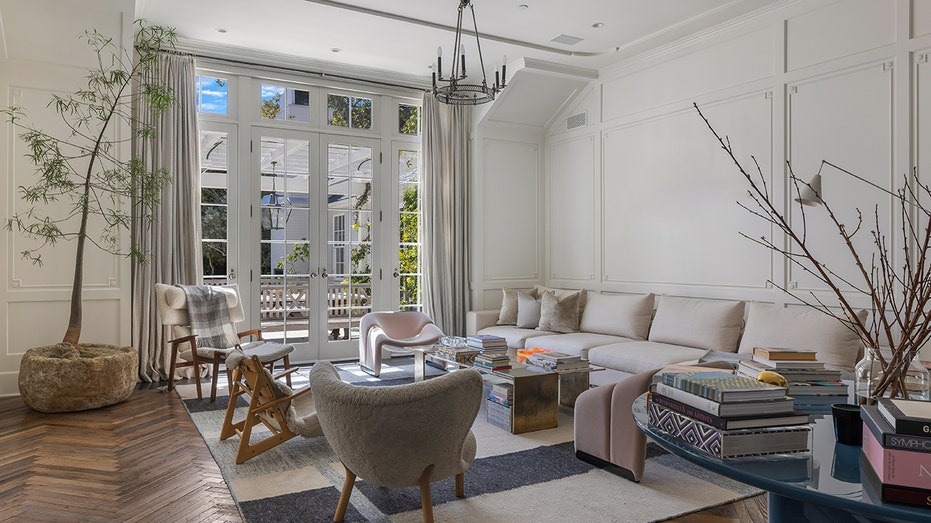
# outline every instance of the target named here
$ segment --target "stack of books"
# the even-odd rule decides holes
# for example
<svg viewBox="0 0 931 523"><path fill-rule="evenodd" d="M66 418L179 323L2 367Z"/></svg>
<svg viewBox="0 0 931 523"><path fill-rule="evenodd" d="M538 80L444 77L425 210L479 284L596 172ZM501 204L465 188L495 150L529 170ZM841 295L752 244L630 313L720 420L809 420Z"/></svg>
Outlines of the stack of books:
<svg viewBox="0 0 931 523"><path fill-rule="evenodd" d="M486 420L491 424L509 431L512 431L513 426L511 406L513 402L513 385L509 383L493 383L486 400Z"/></svg>
<svg viewBox="0 0 931 523"><path fill-rule="evenodd" d="M865 495L876 501L899 503L931 508L931 402L914 400L880 398L874 406L865 405L860 408L863 423L862 464L861 481Z"/></svg>
<svg viewBox="0 0 931 523"><path fill-rule="evenodd" d="M477 349L481 351L497 351L501 352L506 351L508 347L506 339L502 337L491 335L472 335L467 338L467 346L470 348Z"/></svg>
<svg viewBox="0 0 931 523"><path fill-rule="evenodd" d="M481 369L497 371L498 370L506 370L511 368L510 359L506 353L502 352L494 352L484 351L475 356L473 362L474 367Z"/></svg>
<svg viewBox="0 0 931 523"><path fill-rule="evenodd" d="M841 381L841 370L827 369L823 362L817 362L815 351L755 347L753 352L752 360L746 359L740 361L737 368L737 375L755 378L763 371L773 371L779 373L789 382L788 395L794 399L796 407L807 411L818 410L829 410L831 405L837 403L846 403L848 396L848 385Z"/></svg>
<svg viewBox="0 0 931 523"><path fill-rule="evenodd" d="M545 351L531 354L525 357L525 362L530 365L554 371L563 371L588 368L588 362L582 360L581 356L552 351Z"/></svg>
<svg viewBox="0 0 931 523"><path fill-rule="evenodd" d="M654 385L646 403L651 426L694 447L698 450L722 459L770 454L797 453L809 450L809 415L794 412L794 401L786 395L786 388L760 382L754 379L723 372L690 371L686 372L662 374L660 382Z"/></svg>
<svg viewBox="0 0 931 523"><path fill-rule="evenodd" d="M472 363L476 355L480 354L480 350L468 347L454 346L437 346L434 352L434 355L442 359L458 363Z"/></svg>

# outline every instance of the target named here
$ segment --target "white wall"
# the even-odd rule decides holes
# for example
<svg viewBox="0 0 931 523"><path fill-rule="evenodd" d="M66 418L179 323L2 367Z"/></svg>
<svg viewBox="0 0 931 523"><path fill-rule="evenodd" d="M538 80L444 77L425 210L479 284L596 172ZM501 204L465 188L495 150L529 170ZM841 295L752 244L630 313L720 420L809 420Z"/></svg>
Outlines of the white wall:
<svg viewBox="0 0 931 523"><path fill-rule="evenodd" d="M2 25L0 36L0 90L3 106L16 105L24 107L38 128L48 130L61 129L62 125L46 106L52 93L64 94L86 85L84 79L94 57L89 47L76 37L86 29L96 29L125 43L131 43L134 4L132 0L100 0L92 2L77 0L0 0L0 18ZM36 267L17 254L30 244L19 236L0 229L0 272L4 280L0 284L0 395L18 394L17 379L20 357L29 347L59 342L63 336L68 320L74 246L71 242L43 252L44 266ZM128 344L131 338L129 288L129 265L122 260L88 248L85 266L83 340L116 344ZM33 167L23 156L24 150L10 125L4 121L0 128L0 217L5 219L28 208L19 196L17 188L34 180Z"/></svg>
<svg viewBox="0 0 931 523"><path fill-rule="evenodd" d="M653 292L687 296L792 303L792 299L769 283L830 298L821 284L777 255L741 236L764 237L783 244L767 224L740 208L737 202L748 203L746 183L691 106L696 101L717 130L729 138L741 162L752 168L751 154L759 162L762 175L782 208L789 202L787 160L805 181L816 172L823 158L891 190L901 186L903 176L931 151L931 73L928 58L931 47L931 0L806 0L731 26L714 28L699 36L600 70L598 79L576 97L547 128L544 145L544 170L528 183L527 195L543 183L544 244L540 282L550 285L618 292ZM880 227L894 237L897 231L894 199L827 166L823 172L824 194L846 221L854 219L854 206L863 209L871 226L874 205L878 205ZM810 240L821 257L849 274L849 259L819 207L806 213ZM496 308L503 283L475 272L475 308ZM590 121L584 128L567 130L565 118L583 111ZM516 255L526 267L535 264L523 252L503 251L508 264ZM474 235L476 249L487 249L487 227ZM517 221L516 230L532 232L530 225ZM866 229L858 241L869 242Z"/></svg>

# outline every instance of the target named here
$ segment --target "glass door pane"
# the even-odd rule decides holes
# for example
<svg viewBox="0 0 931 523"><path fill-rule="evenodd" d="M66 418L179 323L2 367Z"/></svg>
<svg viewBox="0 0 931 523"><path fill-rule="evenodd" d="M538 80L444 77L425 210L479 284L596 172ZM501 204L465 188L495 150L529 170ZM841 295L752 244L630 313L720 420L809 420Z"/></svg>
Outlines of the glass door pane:
<svg viewBox="0 0 931 523"><path fill-rule="evenodd" d="M373 146L355 145L356 140L341 140L333 137L326 145L327 177L327 244L326 255L327 265L326 292L328 341L335 342L358 339L359 318L372 310L373 296L373 229L375 180L373 176L375 159Z"/></svg>
<svg viewBox="0 0 931 523"><path fill-rule="evenodd" d="M312 337L313 301L308 297L312 295L312 279L316 277L317 262L312 255L312 215L314 192L310 168L311 144L309 139L262 134L259 140L260 145L258 162L260 192L259 211L260 233L259 237L260 273L259 301L261 326L265 338L297 345L296 361L315 357L308 344Z"/></svg>
<svg viewBox="0 0 931 523"><path fill-rule="evenodd" d="M399 262L396 272L400 293L399 297L401 310L422 310L422 270L420 254L422 242L420 233L422 220L422 198L420 168L420 151L400 148L397 152L399 195L398 207L399 231Z"/></svg>
<svg viewBox="0 0 931 523"><path fill-rule="evenodd" d="M229 184L230 178L230 158L229 154L230 132L221 126L202 125L203 129L200 133L200 163L202 254L202 268L203 282L208 285L220 285L234 282L236 276L234 260L235 256L230 247L231 240Z"/></svg>

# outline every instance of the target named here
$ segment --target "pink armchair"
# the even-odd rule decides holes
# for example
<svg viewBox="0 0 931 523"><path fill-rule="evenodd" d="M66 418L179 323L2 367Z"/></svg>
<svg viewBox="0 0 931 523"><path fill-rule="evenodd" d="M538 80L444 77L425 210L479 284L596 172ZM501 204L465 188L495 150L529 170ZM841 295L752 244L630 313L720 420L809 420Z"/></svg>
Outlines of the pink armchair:
<svg viewBox="0 0 931 523"><path fill-rule="evenodd" d="M412 311L398 311L396 312L374 312L364 315L360 322L359 353L360 366L362 370L375 376L379 376L381 368L382 350L407 352L406 347L434 344L444 334L433 322L431 318L422 312Z"/></svg>

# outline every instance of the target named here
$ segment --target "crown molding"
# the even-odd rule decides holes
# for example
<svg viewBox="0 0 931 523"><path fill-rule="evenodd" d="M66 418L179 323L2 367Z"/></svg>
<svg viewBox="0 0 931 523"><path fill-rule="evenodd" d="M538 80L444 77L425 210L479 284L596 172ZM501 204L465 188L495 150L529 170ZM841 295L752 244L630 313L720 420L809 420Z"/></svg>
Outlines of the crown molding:
<svg viewBox="0 0 931 523"><path fill-rule="evenodd" d="M297 56L232 46L192 39L180 38L175 48L181 51L190 53L207 62L224 63L237 66L302 75L320 79L368 85L376 85L404 91L423 91L430 87L429 78L425 76L418 76L343 64L336 62L309 59Z"/></svg>

